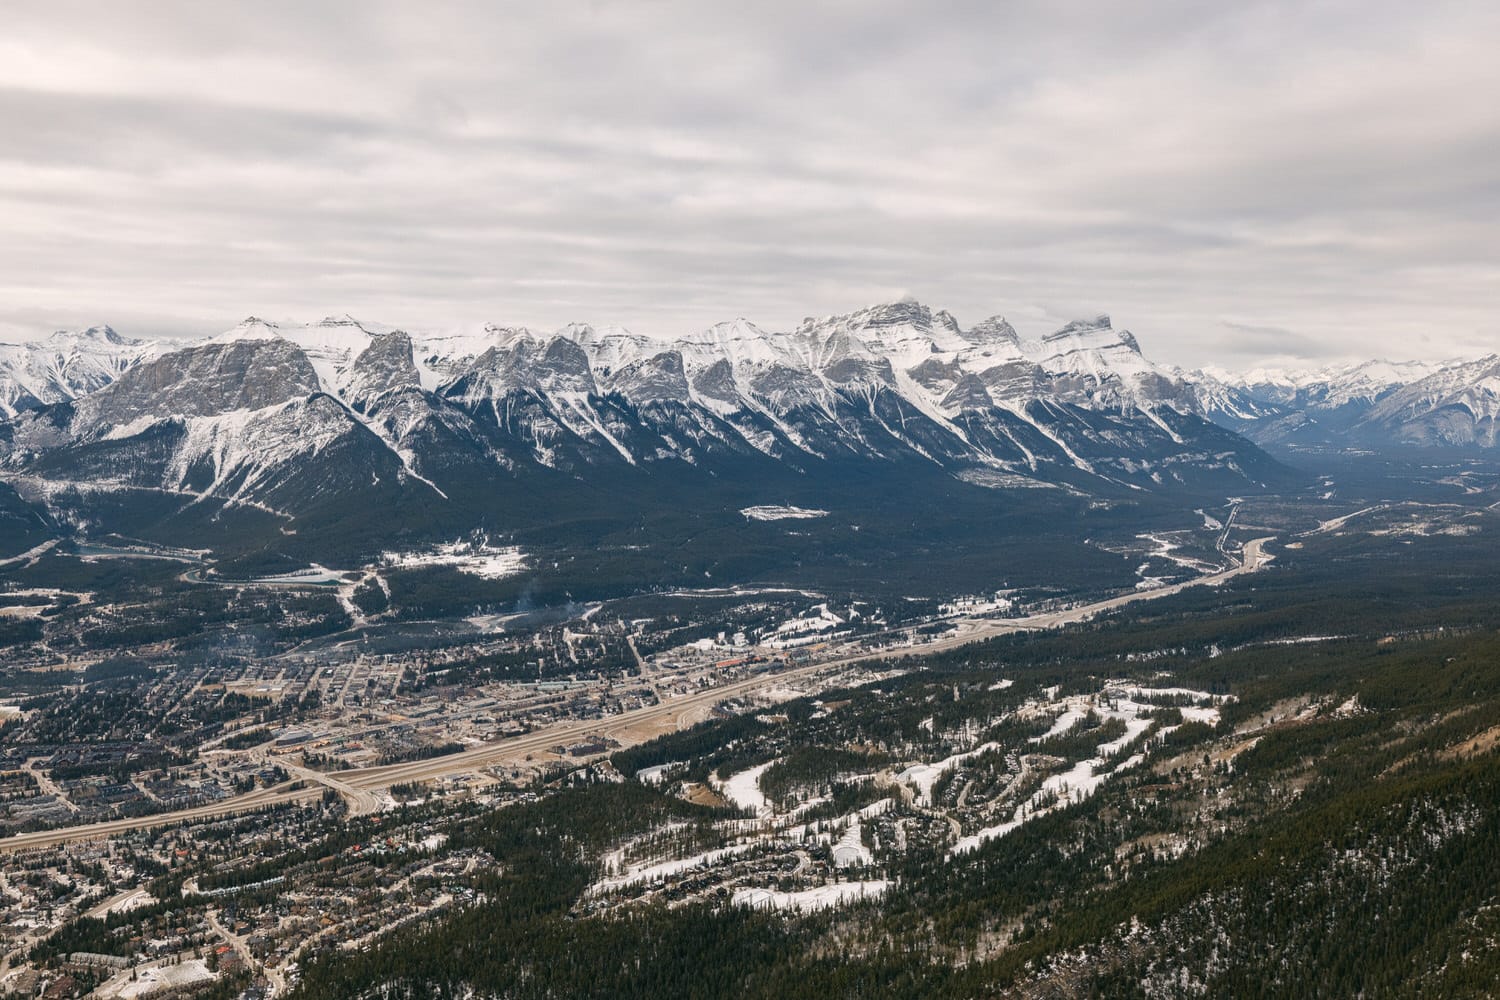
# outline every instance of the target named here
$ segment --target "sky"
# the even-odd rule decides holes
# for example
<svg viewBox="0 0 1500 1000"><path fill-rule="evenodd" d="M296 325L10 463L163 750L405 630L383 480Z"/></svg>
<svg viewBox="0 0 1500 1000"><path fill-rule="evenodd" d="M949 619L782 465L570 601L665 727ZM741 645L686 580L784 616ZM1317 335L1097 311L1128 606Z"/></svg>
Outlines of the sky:
<svg viewBox="0 0 1500 1000"><path fill-rule="evenodd" d="M490 321L551 329L574 320L672 336L742 315L770 329L905 296L952 311L965 325L1002 313L1026 335L1042 335L1071 318L1107 311L1158 360L1242 368L1269 363L1474 355L1500 349L1500 5L1492 2L1023 2L487 3L10 3L0 41L0 338L100 323L143 337L215 334L249 315L310 320L337 313L429 331Z"/></svg>

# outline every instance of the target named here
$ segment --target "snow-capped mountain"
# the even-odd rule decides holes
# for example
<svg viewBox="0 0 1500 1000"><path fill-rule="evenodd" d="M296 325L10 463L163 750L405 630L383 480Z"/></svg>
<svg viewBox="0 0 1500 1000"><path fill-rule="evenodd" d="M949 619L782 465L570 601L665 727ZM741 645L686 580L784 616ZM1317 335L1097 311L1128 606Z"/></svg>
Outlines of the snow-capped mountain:
<svg viewBox="0 0 1500 1000"><path fill-rule="evenodd" d="M1383 396L1361 423L1361 427L1382 431L1406 444L1496 447L1500 442L1500 355L1492 355L1475 361L1455 364L1441 369Z"/></svg>
<svg viewBox="0 0 1500 1000"><path fill-rule="evenodd" d="M86 484L91 488L142 487L274 507L295 506L323 489L339 490L343 476L397 478L401 467L388 448L337 399L324 392L309 356L295 344L277 337L213 340L137 362L103 388L71 401L21 414L11 422L8 465L42 477Z"/></svg>
<svg viewBox="0 0 1500 1000"><path fill-rule="evenodd" d="M1302 370L1257 368L1238 373L1210 367L1188 375L1202 404L1213 404L1227 396L1238 396L1264 403L1291 405L1300 402L1334 408L1352 403L1373 403L1393 389L1420 380L1443 368L1444 362L1370 360L1364 362Z"/></svg>
<svg viewBox="0 0 1500 1000"><path fill-rule="evenodd" d="M96 326L80 331L59 330L41 341L29 343L0 343L0 417L10 418L22 411L86 395L108 384L124 371L158 352L157 344L123 337L107 326Z"/></svg>
<svg viewBox="0 0 1500 1000"><path fill-rule="evenodd" d="M1026 341L1000 316L966 329L949 313L904 301L806 321L787 332L766 331L741 318L674 340L576 324L549 335L507 326L438 334L412 334L339 316L304 326L250 318L225 333L171 351L110 339L117 348L104 377L12 412L4 437L4 469L46 481L156 490L254 505L290 516L309 503L393 489L434 502L486 503L498 488L525 482L597 482L614 472L752 482L771 475L815 480L851 463L918 464L957 481L992 488L1052 486L1080 492L1126 493L1164 488L1244 489L1284 472L1254 446L1202 418L1191 382L1143 357L1136 339L1099 316Z"/></svg>
<svg viewBox="0 0 1500 1000"><path fill-rule="evenodd" d="M1280 476L1279 466L1238 434L1266 444L1339 446L1377 443L1491 445L1494 441L1494 361L1450 367L1378 361L1311 372L1186 373L1148 360L1134 337L1101 315L1028 339L998 315L965 328L951 313L904 301L805 321L788 331L768 331L742 318L677 338L651 337L619 328L571 324L550 334L512 326L414 334L341 316L301 325L250 318L228 331L178 348L129 340L103 326L0 352L5 421L0 427L3 469L47 481L154 490L254 505L290 516L310 503L392 490L434 502L486 503L496 489L558 476L569 482L596 483L621 468L652 476L704 476L735 483L775 474L814 479L855 463L918 463L960 482L997 489L1055 487L1086 493L1253 487Z"/></svg>
<svg viewBox="0 0 1500 1000"><path fill-rule="evenodd" d="M1213 420L1260 443L1329 448L1405 445L1493 447L1494 398L1491 380L1494 358L1465 362L1373 361L1299 372L1261 369L1236 374L1214 369L1188 374L1199 410Z"/></svg>

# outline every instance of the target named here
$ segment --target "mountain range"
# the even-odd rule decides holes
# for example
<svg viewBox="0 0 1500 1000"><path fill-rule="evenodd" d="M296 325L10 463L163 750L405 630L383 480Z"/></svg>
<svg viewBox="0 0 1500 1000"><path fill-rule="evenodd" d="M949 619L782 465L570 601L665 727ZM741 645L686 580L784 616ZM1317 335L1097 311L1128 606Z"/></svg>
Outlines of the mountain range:
<svg viewBox="0 0 1500 1000"><path fill-rule="evenodd" d="M1132 501L1148 496L1218 496L1287 484L1297 477L1259 446L1392 443L1494 446L1500 358L1441 367L1374 363L1307 376L1183 371L1147 360L1135 338L1103 316L1076 321L1038 339L1024 338L1001 316L965 328L949 313L904 300L768 332L741 318L672 340L576 323L548 335L512 326L443 334L412 333L343 316L311 324L274 323L252 317L227 332L196 342L132 340L106 327L57 334L35 344L0 345L0 478L53 514L64 495L75 519L128 524L173 510L269 517L283 536L314 524L335 532L351 508L390 518L414 538L481 521L493 529L622 509L645 511L664 497L711 504L823 495L857 481L895 490L914 476L998 494L1043 489L1077 498Z"/></svg>
<svg viewBox="0 0 1500 1000"><path fill-rule="evenodd" d="M1331 449L1412 447L1493 448L1499 443L1497 417L1500 412L1500 354L1478 359L1430 363L1374 361L1302 372L1256 370L1237 374L1215 369L1191 373L1198 407L1205 416L1264 445Z"/></svg>

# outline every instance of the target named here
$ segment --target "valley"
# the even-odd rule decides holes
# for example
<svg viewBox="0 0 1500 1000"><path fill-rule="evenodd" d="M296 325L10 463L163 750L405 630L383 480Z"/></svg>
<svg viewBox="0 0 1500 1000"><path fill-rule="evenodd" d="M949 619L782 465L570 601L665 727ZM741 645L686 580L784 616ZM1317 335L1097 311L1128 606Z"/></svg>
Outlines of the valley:
<svg viewBox="0 0 1500 1000"><path fill-rule="evenodd" d="M997 860L1065 843L1109 844L1107 868L1052 860L1050 871L1100 901L1191 872L1251 833L1246 817L1296 812L1308 777L1270 752L1273 745L1395 713L1407 733L1360 767L1413 768L1418 746L1454 747L1441 766L1458 772L1494 745L1487 697L1455 715L1418 693L1419 674L1388 673L1390 690L1346 684L1337 663L1483 643L1493 628L1493 495L1440 484L1440 474L1412 501L1258 496L1193 512L1170 537L1216 567L1175 581L1097 596L1012 588L939 602L835 600L812 587L743 585L643 593L580 607L554 621L510 618L502 632L485 623L347 618L321 641L263 635L241 649L224 641L270 607L338 608L333 580L363 581L380 567L263 580L188 582L180 559L45 549L20 572L125 573L119 585L141 594L138 574L229 605L207 656L183 656L199 642L129 645L57 663L15 661L4 681L20 712L5 724L11 827L0 852L51 881L12 882L13 916L36 923L7 946L9 963L66 961L75 976L92 969L75 954L124 954L143 977L163 959L131 942L158 935L170 963L228 948L195 976L224 985L260 978L275 995L343 995L374 968L351 957L421 947L422 936L482 934L470 922L518 892L561 892L525 934L535 941L654 925L680 935L685 915L726 932L799 941L792 966L772 966L764 990L787 990L780 968L820 986L819 938L854 941L855 967L882 976L875 941L894 934L923 959L902 963L918 993L966 992L973 976L1047 982L1077 974L1055 964L1023 974L1016 961L1077 928L1057 892L1009 888L983 905L988 917L955 937L938 914L986 888ZM586 846L582 869L513 859L556 838ZM63 614L111 615L108 591L94 590ZM1460 584L1408 601L1439 563ZM1112 943L1067 945L1106 948L1099 970L1137 968ZM39 910L41 884L58 886L50 923ZM1138 552L1160 553L1164 535L1147 532ZM151 930L169 910L183 935ZM1382 592L1404 610L1381 615Z"/></svg>
<svg viewBox="0 0 1500 1000"><path fill-rule="evenodd" d="M1404 438L1371 451L1365 416L1428 371L1335 372L1250 421L1252 402L1202 378L1152 363L1102 316L1032 340L996 319L966 329L943 311L897 302L771 334L742 323L667 342L575 325L549 337L501 327L446 341L340 318L305 327L256 321L190 346L136 343L99 330L64 339L88 378L27 384L0 429L0 989L66 981L110 998L164 989L209 997L572 994L1019 996L1238 993L1252 974L1284 993L1456 989L1499 968L1488 923L1490 813L1470 807L1489 795L1500 706L1491 696L1500 483L1481 435L1439 442ZM1359 973L1314 962L1315 981L1265 957L1317 947L1300 929L1364 906L1423 908L1466 953L1453 961L1419 941L1370 943ZM1325 429L1339 407L1352 438L1264 437L1292 406Z"/></svg>
<svg viewBox="0 0 1500 1000"><path fill-rule="evenodd" d="M1272 557L1264 551L1270 537L1247 541L1240 566L1152 591L1140 591L1076 607L1015 619L961 618L948 620L946 633L914 642L909 630L886 642L891 633L873 633L882 643L877 651L853 652L846 646L827 644L811 661L741 680L725 679L723 670L681 676L688 686L702 689L673 696L654 705L621 710L603 718L552 725L530 734L407 764L345 769L327 772L298 769L294 772L304 779L229 798L222 803L84 826L76 826L0 839L0 852L46 847L109 836L134 829L224 816L308 799L308 781L338 790L355 815L377 809L380 800L368 794L401 783L423 783L477 773L497 765L517 766L552 748L603 739L601 746L620 745L619 738L633 732L674 731L693 718L709 715L714 707L728 701L756 701L766 688L810 697L826 684L850 684L849 667L952 650L999 635L1061 627L1147 599L1166 597L1193 586L1213 586L1263 567ZM367 738L373 730L355 728L333 737L342 742ZM642 670L640 686L659 690L660 680L653 670ZM464 719L466 712L461 702L444 713L449 720ZM580 753L572 755L585 761L598 754ZM257 761L272 763L261 748ZM326 745L331 739L325 734L317 745Z"/></svg>

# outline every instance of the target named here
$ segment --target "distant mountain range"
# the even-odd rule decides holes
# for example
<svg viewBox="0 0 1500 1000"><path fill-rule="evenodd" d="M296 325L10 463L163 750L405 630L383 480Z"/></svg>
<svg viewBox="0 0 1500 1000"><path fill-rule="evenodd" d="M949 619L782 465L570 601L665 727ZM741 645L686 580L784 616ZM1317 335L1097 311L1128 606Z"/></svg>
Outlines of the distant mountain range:
<svg viewBox="0 0 1500 1000"><path fill-rule="evenodd" d="M1253 371L1237 375L1215 370L1192 373L1199 410L1211 419L1264 445L1330 448L1450 447L1487 449L1497 447L1497 416L1500 412L1500 354L1474 360L1439 363L1375 361L1305 372Z"/></svg>
<svg viewBox="0 0 1500 1000"><path fill-rule="evenodd" d="M0 419L11 419L21 412L88 394L107 385L124 372L157 352L157 344L122 337L106 325L79 331L59 331L41 341L15 344L0 343Z"/></svg>
<svg viewBox="0 0 1500 1000"><path fill-rule="evenodd" d="M1103 316L1071 323L1037 340L1025 339L1000 316L965 329L949 313L902 301L804 322L791 332L766 331L741 318L671 341L618 329L571 325L549 335L494 325L474 333L422 335L339 316L299 326L248 319L228 332L196 343L131 341L106 327L59 333L38 343L0 346L0 474L34 495L131 491L257 509L283 519L361 506L446 523L445 509L543 511L579 503L590 488L610 494L712 484L836 483L854 470L914 468L985 490L1057 489L1074 496L1221 495L1287 482L1292 474L1255 444L1432 444L1494 446L1500 358L1443 367L1373 364L1303 376L1185 372L1147 360L1134 337Z"/></svg>

